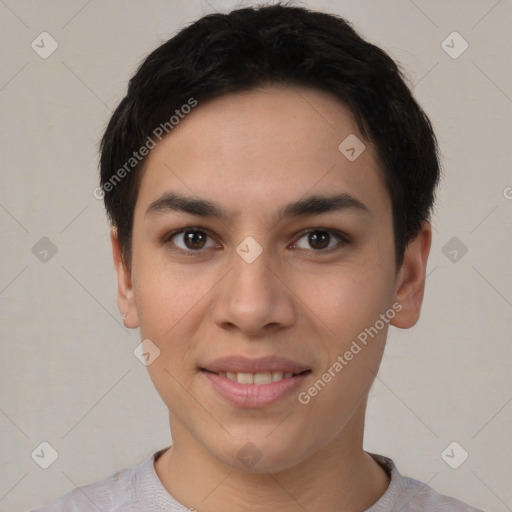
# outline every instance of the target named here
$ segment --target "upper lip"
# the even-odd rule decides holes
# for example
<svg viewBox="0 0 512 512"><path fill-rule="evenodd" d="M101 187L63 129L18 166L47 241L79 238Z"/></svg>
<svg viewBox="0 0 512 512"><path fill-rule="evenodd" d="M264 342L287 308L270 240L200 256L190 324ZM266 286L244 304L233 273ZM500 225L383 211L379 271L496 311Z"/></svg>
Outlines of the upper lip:
<svg viewBox="0 0 512 512"><path fill-rule="evenodd" d="M243 356L229 356L218 358L202 366L201 369L216 373L222 372L243 373L284 372L290 372L297 374L309 369L301 364L285 357L275 356L268 356L256 358L250 358Z"/></svg>

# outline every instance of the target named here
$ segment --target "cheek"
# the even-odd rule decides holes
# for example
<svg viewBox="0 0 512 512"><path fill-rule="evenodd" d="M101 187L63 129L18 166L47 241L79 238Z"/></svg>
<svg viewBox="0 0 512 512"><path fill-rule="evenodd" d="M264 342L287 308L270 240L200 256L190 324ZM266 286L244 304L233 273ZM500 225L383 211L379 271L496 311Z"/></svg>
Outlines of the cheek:
<svg viewBox="0 0 512 512"><path fill-rule="evenodd" d="M383 322L382 316L390 311L393 298L391 273L376 262L372 265L354 265L340 266L338 270L315 280L315 286L311 286L311 281L304 279L296 285L302 289L301 295L305 304L313 313L309 315L316 329L321 329L315 332L319 351L323 352L322 363L318 376L321 381L305 392L304 401L310 400L311 414L318 414L327 409L338 418L337 427L342 426L343 422L367 394L378 370L384 349L389 322L392 317L388 315Z"/></svg>
<svg viewBox="0 0 512 512"><path fill-rule="evenodd" d="M315 332L319 350L323 352L322 367L318 369L317 378L301 395L301 402L308 412L308 418L321 418L323 422L327 413L331 420L328 426L314 423L312 429L320 428L328 438L326 431L327 427L331 435L337 435L365 399L375 378L382 358L389 323L381 320L381 315L390 310L390 293L386 281L376 275L372 276L367 274L359 276L353 268L349 275L331 275L322 285L312 289L310 284L304 283L304 291L301 296L307 296L306 305L314 312L308 316L319 331Z"/></svg>
<svg viewBox="0 0 512 512"><path fill-rule="evenodd" d="M156 251L149 249L141 249L137 257L137 265L133 270L133 282L134 296L142 335L149 338L168 342L178 330L183 319L187 317L187 324L196 316L188 314L201 309L202 302L215 283L215 276L212 272L202 273L195 265L173 265L166 256L164 251Z"/></svg>
<svg viewBox="0 0 512 512"><path fill-rule="evenodd" d="M315 313L313 317L321 321L316 323L323 327L331 348L342 348L366 328L372 326L389 307L392 299L392 288L391 283L382 269L377 268L373 271L366 266L360 268L353 266L341 266L336 270L320 277L316 276L313 286L311 279L301 278L296 284L300 297L309 310Z"/></svg>
<svg viewBox="0 0 512 512"><path fill-rule="evenodd" d="M171 412L187 410L188 393L183 393L183 387L189 389L193 373L188 371L186 363L194 360L194 354L197 349L195 338L191 335L198 327L197 317L204 313L201 308L204 303L203 299L212 287L207 279L199 278L197 273L178 265L171 265L165 256L154 250L141 248L134 259L137 263L132 272L134 297L140 326L141 339L149 339L158 347L159 355L147 368L150 377L156 390Z"/></svg>

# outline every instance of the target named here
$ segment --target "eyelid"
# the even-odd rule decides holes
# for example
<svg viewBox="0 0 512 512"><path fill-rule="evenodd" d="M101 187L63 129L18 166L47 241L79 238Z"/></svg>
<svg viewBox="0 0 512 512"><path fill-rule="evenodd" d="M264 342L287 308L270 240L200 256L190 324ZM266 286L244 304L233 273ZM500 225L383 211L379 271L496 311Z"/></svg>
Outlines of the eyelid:
<svg viewBox="0 0 512 512"><path fill-rule="evenodd" d="M295 246L298 240L311 233L316 231L325 232L339 239L339 242L335 246L324 249L315 250L313 249L297 249L302 251L306 251L319 254L332 252L332 251L337 250L342 246L350 243L352 239L348 235L336 229L321 227L312 227L301 232L290 245ZM216 241L216 237L213 236L208 229L198 226L186 226L172 231L164 235L161 243L166 244L175 236L183 233L187 231L197 231L203 233L216 242L217 248L220 244ZM174 251L183 253L188 255L199 254L207 251L203 248L196 250L186 250L175 246ZM206 249L212 249L211 247Z"/></svg>
<svg viewBox="0 0 512 512"><path fill-rule="evenodd" d="M168 244L174 236L184 233L188 231L197 231L203 233L208 237L213 240L214 240L217 246L219 245L215 237L211 234L209 230L205 228L197 226L186 226L181 228L177 229L165 234L162 238L162 244ZM199 254L205 252L205 249L191 250L186 250L176 246L173 249L174 251L189 255ZM212 249L211 247L206 249Z"/></svg>
<svg viewBox="0 0 512 512"><path fill-rule="evenodd" d="M295 245L301 238L310 233L317 231L321 232L325 232L332 236L334 236L339 239L339 243L335 245L326 249L315 250L313 249L297 249L299 250L306 251L318 254L327 253L340 249L340 246L346 245L351 242L351 238L346 234L336 229L321 227L312 227L314 228L309 228L300 233L294 242L292 242L292 245Z"/></svg>

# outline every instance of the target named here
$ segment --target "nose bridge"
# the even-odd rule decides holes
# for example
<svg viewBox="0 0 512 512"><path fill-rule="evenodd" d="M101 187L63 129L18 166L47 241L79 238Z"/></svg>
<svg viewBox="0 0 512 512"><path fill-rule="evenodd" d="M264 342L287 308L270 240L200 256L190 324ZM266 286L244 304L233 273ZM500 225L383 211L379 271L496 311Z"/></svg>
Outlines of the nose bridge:
<svg viewBox="0 0 512 512"><path fill-rule="evenodd" d="M271 257L271 250L267 250L254 239L247 238L241 242L232 256L232 269L224 281L222 293L218 297L215 309L215 321L220 325L226 325L236 326L242 331L253 334L261 331L265 326L274 325L289 326L294 320L294 308L287 290L276 276L275 266Z"/></svg>
<svg viewBox="0 0 512 512"><path fill-rule="evenodd" d="M236 295L240 294L239 300L251 301L251 295L257 296L263 293L260 298L268 300L272 293L276 283L272 283L273 274L270 267L270 251L264 248L251 237L249 237L237 246L236 252L233 256L233 271L231 272L230 281L231 292Z"/></svg>
<svg viewBox="0 0 512 512"><path fill-rule="evenodd" d="M241 284L249 283L256 284L265 282L272 274L269 267L272 263L272 249L270 248L271 240L270 234L258 229L257 234L245 236L234 248L232 258L233 272L232 279L236 279Z"/></svg>

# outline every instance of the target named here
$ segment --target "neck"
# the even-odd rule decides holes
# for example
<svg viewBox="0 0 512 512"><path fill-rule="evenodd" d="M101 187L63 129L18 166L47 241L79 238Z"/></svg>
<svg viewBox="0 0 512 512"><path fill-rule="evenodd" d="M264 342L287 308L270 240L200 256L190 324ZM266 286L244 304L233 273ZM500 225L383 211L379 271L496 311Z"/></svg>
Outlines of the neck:
<svg viewBox="0 0 512 512"><path fill-rule="evenodd" d="M163 485L174 498L186 506L202 512L250 510L256 512L267 512L274 509L284 512L303 512L307 510L318 510L342 512L354 512L368 509L380 499L389 485L389 477L381 466L361 448L364 419L364 409L361 415L355 415L337 438L292 468L274 473L255 473L238 471L216 459L183 428L173 422L173 445L155 462L155 469Z"/></svg>

